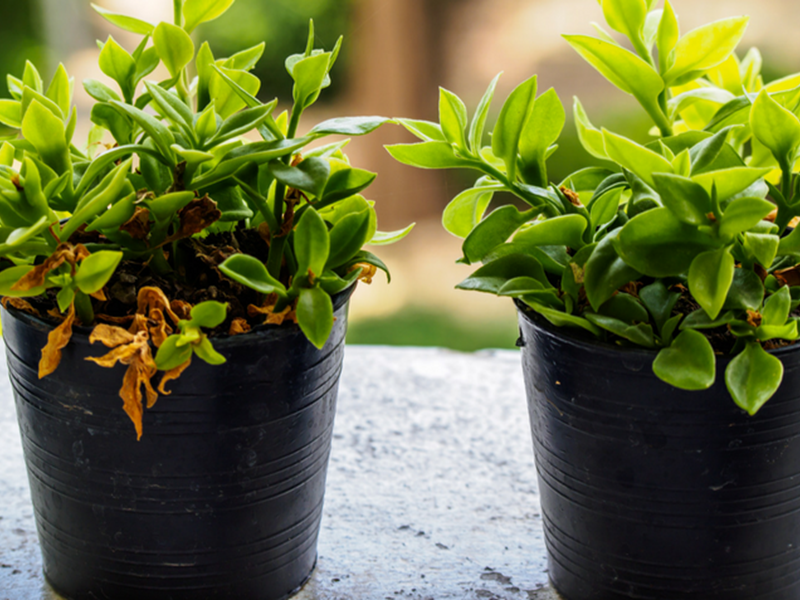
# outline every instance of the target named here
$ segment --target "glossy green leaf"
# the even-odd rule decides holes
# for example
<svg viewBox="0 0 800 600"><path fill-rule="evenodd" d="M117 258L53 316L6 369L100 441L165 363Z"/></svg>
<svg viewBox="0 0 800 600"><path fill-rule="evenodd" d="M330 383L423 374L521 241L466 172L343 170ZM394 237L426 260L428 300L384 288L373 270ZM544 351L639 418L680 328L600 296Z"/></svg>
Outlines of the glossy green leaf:
<svg viewBox="0 0 800 600"><path fill-rule="evenodd" d="M629 325L629 324L614 318L592 313L586 313L585 318L591 323L637 345L649 348L651 348L655 345L652 326L648 324Z"/></svg>
<svg viewBox="0 0 800 600"><path fill-rule="evenodd" d="M711 198L702 186L687 178L668 174L654 174L653 177L656 190L659 194L664 205L672 212L673 216L682 222L691 225L705 225L709 223L708 214L712 211Z"/></svg>
<svg viewBox="0 0 800 600"><path fill-rule="evenodd" d="M754 341L748 343L743 351L730 362L726 370L725 377L727 387L736 404L751 415L755 415L779 388L783 378L784 368L780 360L776 357L769 354L764 350L759 342Z"/></svg>
<svg viewBox="0 0 800 600"><path fill-rule="evenodd" d="M574 327L581 328L599 337L603 333L601 329L584 318L562 312L562 311L553 309L531 299L523 298L523 301L536 312L541 315L551 323L557 327Z"/></svg>
<svg viewBox="0 0 800 600"><path fill-rule="evenodd" d="M603 129L603 135L605 146L605 151L608 157L626 169L634 173L652 187L654 183L653 173L673 173L672 164L662 156L628 139Z"/></svg>
<svg viewBox="0 0 800 600"><path fill-rule="evenodd" d="M216 108L217 112L223 119L227 119L243 108L260 106L261 102L255 97L259 92L261 84L260 79L247 71L223 68L212 65L210 69L208 93ZM282 135L277 138L282 139L286 136Z"/></svg>
<svg viewBox="0 0 800 600"><path fill-rule="evenodd" d="M589 224L586 218L576 214L562 215L536 222L522 229L514 238L514 242L534 246L567 246L577 250L584 246L583 234Z"/></svg>
<svg viewBox="0 0 800 600"><path fill-rule="evenodd" d="M91 4L93 9L111 23L127 31L142 35L151 35L154 29L153 25L137 18L119 14L108 10L95 4Z"/></svg>
<svg viewBox="0 0 800 600"><path fill-rule="evenodd" d="M520 139L527 121L533 109L537 91L537 77L534 76L521 84L510 94L502 108L492 135L492 149L495 156L505 162L509 177L513 182L515 178Z"/></svg>
<svg viewBox="0 0 800 600"><path fill-rule="evenodd" d="M474 167L474 162L457 157L454 152L452 145L446 142L423 142L414 144L399 144L386 147L387 151L398 161L404 164L415 167L429 169L466 168Z"/></svg>
<svg viewBox="0 0 800 600"><path fill-rule="evenodd" d="M301 289L296 310L298 324L305 335L312 344L319 349L323 348L332 331L334 318L332 302L330 296L318 287L307 289Z"/></svg>
<svg viewBox="0 0 800 600"><path fill-rule="evenodd" d="M639 298L652 316L658 330L661 331L664 327L667 321L671 316L676 303L681 295L679 292L671 292L661 280L656 280L655 282L642 288L639 292Z"/></svg>
<svg viewBox="0 0 800 600"><path fill-rule="evenodd" d="M759 310L763 301L765 290L761 278L753 271L749 269L737 268L734 272L734 277L724 305L724 309L755 310Z"/></svg>
<svg viewBox="0 0 800 600"><path fill-rule="evenodd" d="M504 190L504 185L481 185L463 191L450 202L443 213L443 225L447 231L458 237L466 238L482 219L484 214L496 191Z"/></svg>
<svg viewBox="0 0 800 600"><path fill-rule="evenodd" d="M579 99L575 96L573 110L574 120L580 141L585 150L595 157L602 159L608 159L605 149L605 143L603 133L592 125Z"/></svg>
<svg viewBox="0 0 800 600"><path fill-rule="evenodd" d="M307 135L312 136L339 135L356 136L360 136L368 134L376 130L382 125L390 121L386 117L371 116L369 117L343 117L326 120L318 124L311 129Z"/></svg>
<svg viewBox="0 0 800 600"><path fill-rule="evenodd" d="M219 326L226 320L227 316L228 305L226 304L214 301L205 301L193 307L190 313L192 325L211 329Z"/></svg>
<svg viewBox="0 0 800 600"><path fill-rule="evenodd" d="M728 205L725 210L720 225L720 234L724 237L732 236L750 229L760 223L763 218L770 214L775 207L771 202L757 198L737 198Z"/></svg>
<svg viewBox="0 0 800 600"><path fill-rule="evenodd" d="M702 309L698 309L685 317L680 326L680 330L691 329L701 330L714 329L725 326L735 321L735 315L733 311L727 311L720 314L714 319L709 318L708 314Z"/></svg>
<svg viewBox="0 0 800 600"><path fill-rule="evenodd" d="M458 285L457 289L478 291L488 293L496 294L510 281L519 277L530 277L539 281L547 287L551 287L541 263L533 257L520 254L510 254L487 263Z"/></svg>
<svg viewBox="0 0 800 600"><path fill-rule="evenodd" d="M28 274L33 268L32 266L22 265L20 266L13 266L0 271L0 295L7 297L34 297L43 294L46 290L46 286L41 286L23 291L11 289L20 279Z"/></svg>
<svg viewBox="0 0 800 600"><path fill-rule="evenodd" d="M119 112L136 122L150 137L157 146L163 156L169 160L174 156L171 147L176 141L171 131L163 124L151 115L132 106L116 101L111 101L111 105Z"/></svg>
<svg viewBox="0 0 800 600"><path fill-rule="evenodd" d="M370 211L361 211L363 212L349 214L336 223L329 233L330 243L330 253L325 266L329 269L334 269L345 264L355 256L368 241L370 226Z"/></svg>
<svg viewBox="0 0 800 600"><path fill-rule="evenodd" d="M69 114L72 101L72 96L73 82L69 77L63 64L60 63L46 91L46 97L58 105L60 109L65 115Z"/></svg>
<svg viewBox="0 0 800 600"><path fill-rule="evenodd" d="M609 190L598 198L593 200L589 208L593 227L596 229L608 224L616 218L620 204L623 190L621 187Z"/></svg>
<svg viewBox="0 0 800 600"><path fill-rule="evenodd" d="M234 254L218 267L225 275L247 287L266 295L276 293L281 296L286 296L286 289L284 285L270 275L265 265L256 258L243 254Z"/></svg>
<svg viewBox="0 0 800 600"><path fill-rule="evenodd" d="M494 97L497 84L501 75L499 73L492 81L483 96L481 100L470 124L469 133L469 144L474 152L478 152L482 146L486 123L491 106Z"/></svg>
<svg viewBox="0 0 800 600"><path fill-rule="evenodd" d="M675 60L672 66L664 75L664 80L674 85L686 82L698 77L704 72L724 62L735 49L745 32L749 19L748 17L736 17L721 20L698 28L691 31L681 38L676 45L674 51Z"/></svg>
<svg viewBox="0 0 800 600"><path fill-rule="evenodd" d="M689 289L695 299L706 312L711 319L715 319L721 311L733 281L735 263L733 257L730 253L728 247L699 254L692 262L689 271Z"/></svg>
<svg viewBox="0 0 800 600"><path fill-rule="evenodd" d="M206 147L211 147L225 142L233 138L241 136L255 129L269 117L277 104L277 100L261 106L244 110L230 117L224 121L216 132L206 143Z"/></svg>
<svg viewBox="0 0 800 600"><path fill-rule="evenodd" d="M610 298L601 306L597 312L599 315L616 319L630 325L638 323L649 323L650 319L648 311L638 299L627 293L619 292Z"/></svg>
<svg viewBox="0 0 800 600"><path fill-rule="evenodd" d="M768 174L771 169L763 169L743 167L731 168L708 172L698 175L692 177L692 180L704 187L710 195L715 187L719 201L723 201L742 192Z"/></svg>
<svg viewBox="0 0 800 600"><path fill-rule="evenodd" d="M381 246L390 245L398 242L405 238L409 235L416 225L416 223L412 223L404 229L390 232L376 232L373 236L367 243L370 245Z"/></svg>
<svg viewBox="0 0 800 600"><path fill-rule="evenodd" d="M667 72L674 63L674 56L672 53L680 38L680 31L678 21L670 1L666 0L663 11L656 38L656 45L658 50L659 60L659 69L662 74Z"/></svg>
<svg viewBox="0 0 800 600"><path fill-rule="evenodd" d="M20 101L2 99L0 102L0 123L16 129L21 128L22 116L22 106Z"/></svg>
<svg viewBox="0 0 800 600"><path fill-rule="evenodd" d="M306 108L315 102L327 78L330 67L330 53L320 53L303 58L294 64L290 72L295 82L293 97L296 105L301 110Z"/></svg>
<svg viewBox="0 0 800 600"><path fill-rule="evenodd" d="M295 166L290 166L278 160L272 161L269 165L270 171L277 180L289 187L310 193L317 197L321 197L330 175L330 163L324 159L312 157L302 161Z"/></svg>
<svg viewBox="0 0 800 600"><path fill-rule="evenodd" d="M771 326L781 326L785 324L789 316L792 301L790 291L788 286L784 286L777 292L771 295L767 300L761 313L763 320L761 324Z"/></svg>
<svg viewBox="0 0 800 600"><path fill-rule="evenodd" d="M787 167L789 162L794 156L800 144L800 119L793 113L783 107L771 97L766 90L762 90L753 104L750 120L753 135L765 146L770 150L782 167Z"/></svg>
<svg viewBox="0 0 800 600"><path fill-rule="evenodd" d="M597 310L623 286L628 283L636 280L640 277L640 273L628 265L619 257L614 245L619 233L618 229L604 238L597 246L585 265L584 285L587 298L593 308Z"/></svg>
<svg viewBox="0 0 800 600"><path fill-rule="evenodd" d="M638 41L642 40L644 26L648 11L645 0L602 0L601 4L606 21L610 27L616 31L625 35L632 41Z"/></svg>
<svg viewBox="0 0 800 600"><path fill-rule="evenodd" d="M181 27L162 21L155 29L153 36L153 42L164 65L173 77L177 77L192 60L195 53L195 46L190 36Z"/></svg>
<svg viewBox="0 0 800 600"><path fill-rule="evenodd" d="M675 339L669 348L662 349L657 356L653 364L653 370L657 377L669 384L680 389L695 391L707 389L714 384L716 376L716 361L713 348L707 338L699 332L690 329L681 332Z"/></svg>
<svg viewBox="0 0 800 600"><path fill-rule="evenodd" d="M158 369L164 371L168 371L184 364L192 357L192 346L188 344L180 346L177 345L181 337L180 335L172 335L167 338L159 348L155 358L155 362Z"/></svg>
<svg viewBox="0 0 800 600"><path fill-rule="evenodd" d="M316 276L322 275L330 252L330 239L328 229L318 212L312 208L304 212L296 228L294 235L294 247L298 265L297 273L305 275L310 271Z"/></svg>
<svg viewBox="0 0 800 600"><path fill-rule="evenodd" d="M760 234L747 232L743 234L743 246L746 252L752 256L764 267L769 269L777 256L779 246L781 239L779 236L771 234Z"/></svg>
<svg viewBox="0 0 800 600"><path fill-rule="evenodd" d="M464 241L463 250L465 259L470 263L475 263L480 261L496 247L506 242L513 233L525 223L535 216L536 211L521 212L514 206L508 205L501 207L494 211L474 228Z"/></svg>
<svg viewBox="0 0 800 600"><path fill-rule="evenodd" d="M133 93L133 80L136 69L134 58L116 42L110 35L100 54L99 61L100 68L103 73L118 83L126 98L131 100Z"/></svg>
<svg viewBox="0 0 800 600"><path fill-rule="evenodd" d="M466 130L468 118L466 106L460 98L453 93L443 88L440 88L439 110L440 122L443 134L448 142L457 146L465 150L467 149L466 136L465 130Z"/></svg>
<svg viewBox="0 0 800 600"><path fill-rule="evenodd" d="M58 174L66 172L72 167L64 123L35 100L28 109L22 123L22 131L24 138L34 146L44 162Z"/></svg>
<svg viewBox="0 0 800 600"><path fill-rule="evenodd" d="M563 106L555 90L551 88L539 97L535 102L532 113L524 127L519 142L519 153L526 181L543 186L547 186L545 162L549 148L557 141L564 127L566 116Z"/></svg>
<svg viewBox="0 0 800 600"><path fill-rule="evenodd" d="M347 167L343 169L335 170L328 179L322 195L322 201L326 204L332 203L350 197L359 193L371 185L377 175L369 171ZM308 160L308 154L306 156Z"/></svg>
<svg viewBox="0 0 800 600"><path fill-rule="evenodd" d="M226 12L234 2L234 0L186 0L183 8L184 22L184 27L186 31L191 33L196 27L202 23L216 19Z"/></svg>
<svg viewBox="0 0 800 600"><path fill-rule="evenodd" d="M621 228L616 247L621 257L628 265L644 274L658 278L680 275L686 272L697 255L717 247L719 243L709 236L705 235L692 226L686 225L673 216L668 208L657 208L638 215Z"/></svg>
<svg viewBox="0 0 800 600"><path fill-rule="evenodd" d="M74 278L75 285L85 294L89 295L97 292L102 289L113 275L118 265L122 259L123 253L114 251L100 251L92 254L81 262L80 266Z"/></svg>
<svg viewBox="0 0 800 600"><path fill-rule="evenodd" d="M214 349L213 345L206 335L201 337L200 341L192 346L195 355L208 364L216 366L223 364L227 362L225 357Z"/></svg>
<svg viewBox="0 0 800 600"><path fill-rule="evenodd" d="M166 90L160 86L149 82L145 82L146 88L151 95L162 115L179 127L190 140L194 140L194 115L187 105L176 95Z"/></svg>

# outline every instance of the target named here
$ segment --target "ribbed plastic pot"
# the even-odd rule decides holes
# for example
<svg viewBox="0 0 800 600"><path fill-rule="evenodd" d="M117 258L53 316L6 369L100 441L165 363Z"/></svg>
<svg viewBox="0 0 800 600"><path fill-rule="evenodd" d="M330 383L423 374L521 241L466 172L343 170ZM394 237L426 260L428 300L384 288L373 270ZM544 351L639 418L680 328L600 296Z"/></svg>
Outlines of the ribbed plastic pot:
<svg viewBox="0 0 800 600"><path fill-rule="evenodd" d="M701 392L679 391L658 380L651 371L655 352L622 348L575 337L565 329L556 329L518 304L522 352L551 580L567 600L797 600L800 596L800 347L792 346L775 352L786 368L782 388L754 418L734 405L724 385L725 357L718 357L717 381L711 389Z"/></svg>
<svg viewBox="0 0 800 600"><path fill-rule="evenodd" d="M228 360L223 366L210 366L197 359L154 408L145 412L143 438L139 443L118 394L126 367L103 369L84 358L101 355L108 349L88 342L88 330L76 330L56 373L39 381L37 367L50 325L14 310L2 312L3 330L47 581L69 600L275 600L289 596L307 580L314 567L339 378L342 367L349 291L334 299L335 322L332 336L321 352L311 345L295 325L258 329L245 335L215 340L215 346Z"/></svg>

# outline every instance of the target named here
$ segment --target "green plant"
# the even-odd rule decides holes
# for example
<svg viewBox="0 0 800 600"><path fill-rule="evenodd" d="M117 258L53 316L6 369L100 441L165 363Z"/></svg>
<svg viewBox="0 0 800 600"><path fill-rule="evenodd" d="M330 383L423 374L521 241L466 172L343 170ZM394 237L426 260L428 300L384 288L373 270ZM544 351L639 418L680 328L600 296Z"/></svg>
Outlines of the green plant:
<svg viewBox="0 0 800 600"><path fill-rule="evenodd" d="M366 135L387 121L382 117L342 118L324 121L299 137L301 117L330 83L330 74L339 53L341 38L331 52L315 49L313 21L304 53L288 57L285 66L294 83L293 108L273 118L277 100L264 104L256 98L261 82L251 72L263 52L264 44L218 60L206 42L196 52L191 33L200 23L218 18L234 0L174 0L175 22L154 24L94 7L111 22L143 38L132 54L111 38L100 45L99 67L116 85L116 89L96 80L84 81L84 88L96 101L91 112L92 128L85 151L72 143L78 115L72 104L73 81L61 65L47 87L35 67L29 62L21 78L7 78L13 99L0 100L0 122L13 129L0 148L0 292L7 304L36 313L47 310L63 321L51 334L40 365L40 378L56 369L75 322L95 328L91 338L114 349L96 362L104 366L129 365L120 396L141 437L142 386L150 407L157 397L150 378L164 370L160 388L187 368L193 355L214 365L223 361L206 334L245 333L257 317L278 324L292 318L315 347L323 347L333 326L332 297L386 266L362 246L392 243L410 232L379 233L373 203L360 196L376 175L351 166L344 152L347 140L308 149L309 144L332 135ZM171 77L157 83L145 80L161 62ZM256 131L262 140L250 141L241 136ZM135 284L125 289L124 275Z"/></svg>
<svg viewBox="0 0 800 600"><path fill-rule="evenodd" d="M724 378L735 403L754 415L781 385L782 362L765 350L796 341L799 333L795 311L800 303L800 231L788 227L800 213L800 180L794 172L800 146L800 75L765 84L760 76L761 56L754 48L741 60L734 51L747 26L747 18L728 18L682 35L669 1L659 10L654 0L601 0L608 26L629 38L633 52L597 24L600 37L565 36L568 42L610 82L636 98L654 122L657 139L644 146L592 124L578 99L574 103L575 124L585 149L614 166L583 168L555 186L547 178L547 163L565 123L565 110L553 89L538 96L536 76L518 86L505 102L491 135L491 146L483 146L484 130L497 80L493 81L470 123L464 103L448 90L441 90L440 123L399 119L422 143L387 148L398 161L421 168L467 168L482 174L474 186L458 195L445 210L443 221L447 231L464 238L462 263L483 265L458 287L515 298L556 326L577 329L609 342L658 350L653 369L660 379L685 390L707 389L716 381L716 352L733 354ZM495 193L509 191L529 207L524 211L507 204L485 215Z"/></svg>

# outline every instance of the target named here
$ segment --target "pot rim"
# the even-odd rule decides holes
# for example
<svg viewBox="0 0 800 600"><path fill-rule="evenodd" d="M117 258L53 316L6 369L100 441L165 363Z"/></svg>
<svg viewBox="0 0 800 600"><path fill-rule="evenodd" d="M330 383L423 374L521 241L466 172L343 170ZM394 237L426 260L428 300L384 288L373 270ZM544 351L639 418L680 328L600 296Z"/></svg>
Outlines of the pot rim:
<svg viewBox="0 0 800 600"><path fill-rule="evenodd" d="M654 360L659 351L654 349L622 346L600 340L596 340L581 336L567 327L557 327L536 312L519 299L514 300L518 313L535 327L552 337L558 338L561 342L583 350L628 356L644 359ZM778 357L800 351L800 341L793 344L775 349L767 350L768 353ZM729 354L715 354L717 361L729 362L736 356Z"/></svg>
<svg viewBox="0 0 800 600"><path fill-rule="evenodd" d="M290 322L280 325L263 324L253 327L249 332L233 336L226 334L211 338L216 349L224 348L240 344L257 337L280 337L287 334L300 331L299 325ZM3 306L3 310L28 326L44 332L49 332L56 328L53 324L41 318L15 308L11 306ZM334 313L341 309L350 299L357 286L357 282L343 291L331 297L333 304ZM74 325L71 343L77 342L89 344L89 336L94 328L80 325Z"/></svg>

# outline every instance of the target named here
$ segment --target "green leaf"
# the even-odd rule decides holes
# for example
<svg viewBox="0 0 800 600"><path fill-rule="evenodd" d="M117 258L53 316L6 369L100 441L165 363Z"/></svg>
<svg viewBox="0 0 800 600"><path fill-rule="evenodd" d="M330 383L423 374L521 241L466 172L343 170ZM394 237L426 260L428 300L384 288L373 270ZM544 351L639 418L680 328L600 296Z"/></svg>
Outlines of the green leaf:
<svg viewBox="0 0 800 600"><path fill-rule="evenodd" d="M145 48L138 58L136 58L136 71L134 75L134 81L138 82L151 73L157 68L160 63L160 58L157 50L155 47Z"/></svg>
<svg viewBox="0 0 800 600"><path fill-rule="evenodd" d="M659 69L662 74L668 71L674 63L674 56L672 53L680 38L680 31L678 21L670 1L666 0L658 30L656 40L659 58Z"/></svg>
<svg viewBox="0 0 800 600"><path fill-rule="evenodd" d="M703 173L699 175L693 176L692 180L704 187L710 195L716 187L717 197L721 202L737 194L742 192L755 183L770 172L769 168L763 169L743 167L735 167Z"/></svg>
<svg viewBox="0 0 800 600"><path fill-rule="evenodd" d="M651 325L647 324L630 325L624 322L614 318L592 313L586 313L585 318L591 323L616 335L643 347L652 348L655 344Z"/></svg>
<svg viewBox="0 0 800 600"><path fill-rule="evenodd" d="M505 162L509 179L514 180L516 176L517 161L520 139L529 116L534 106L537 89L537 77L534 76L521 84L509 95L499 115L492 137L492 149L495 156Z"/></svg>
<svg viewBox="0 0 800 600"><path fill-rule="evenodd" d="M263 42L262 43L236 53L225 60L224 66L228 68L246 70L253 70L263 55L267 43Z"/></svg>
<svg viewBox="0 0 800 600"><path fill-rule="evenodd" d="M0 123L18 129L21 127L22 117L22 106L20 101L2 99L0 102Z"/></svg>
<svg viewBox="0 0 800 600"><path fill-rule="evenodd" d="M499 73L491 82L480 102L470 125L469 132L469 141L470 147L476 153L481 150L486 123L494 96L497 84L501 75Z"/></svg>
<svg viewBox="0 0 800 600"><path fill-rule="evenodd" d="M214 301L207 301L196 305L192 308L190 313L192 325L212 329L217 327L226 321L227 315L228 305L226 304Z"/></svg>
<svg viewBox="0 0 800 600"><path fill-rule="evenodd" d="M211 365L217 366L226 363L227 361L225 357L215 350L210 340L205 335L201 337L199 342L191 346L195 354L203 361Z"/></svg>
<svg viewBox="0 0 800 600"><path fill-rule="evenodd" d="M753 104L750 120L751 128L756 139L769 149L783 168L788 167L800 144L800 121L795 114L784 108L769 95L766 90L762 90Z"/></svg>
<svg viewBox="0 0 800 600"><path fill-rule="evenodd" d="M377 175L369 171L347 167L333 172L328 179L322 194L322 202L329 204L350 197L359 193L371 185Z"/></svg>
<svg viewBox="0 0 800 600"><path fill-rule="evenodd" d="M709 224L708 214L712 211L711 198L702 186L687 178L668 174L654 174L653 177L656 190L659 194L663 203L677 219L686 224L699 226Z"/></svg>
<svg viewBox="0 0 800 600"><path fill-rule="evenodd" d="M330 238L327 226L317 211L312 208L305 211L296 228L294 235L294 247L298 265L297 274L306 275L309 271L316 276L322 275L330 252Z"/></svg>
<svg viewBox="0 0 800 600"><path fill-rule="evenodd" d="M151 95L157 106L161 114L182 130L189 140L195 140L194 129L194 116L190 108L175 95L158 85L150 82L145 82L146 88Z"/></svg>
<svg viewBox="0 0 800 600"><path fill-rule="evenodd" d="M400 241L409 235L416 225L416 223L412 223L404 229L391 232L376 232L374 236L368 241L368 245L382 246L394 244Z"/></svg>
<svg viewBox="0 0 800 600"><path fill-rule="evenodd" d="M286 289L284 285L270 275L265 265L257 259L251 256L243 254L234 254L218 267L224 274L233 280L249 288L266 295L276 293L282 297L286 297Z"/></svg>
<svg viewBox="0 0 800 600"><path fill-rule="evenodd" d="M728 205L725 210L720 225L720 235L724 237L731 237L737 234L748 230L759 224L763 218L770 214L775 207L771 202L758 198L737 198Z"/></svg>
<svg viewBox="0 0 800 600"><path fill-rule="evenodd" d="M632 94L657 122L664 119L658 103L658 98L665 86L661 77L649 64L628 50L604 40L581 35L569 35L564 37L577 52L613 84L626 93Z"/></svg>
<svg viewBox="0 0 800 600"><path fill-rule="evenodd" d="M299 110L303 110L315 102L327 78L330 67L330 53L320 53L305 57L293 64L290 73L295 82L293 93L295 105Z"/></svg>
<svg viewBox="0 0 800 600"><path fill-rule="evenodd" d="M735 319L735 315L733 311L729 311L722 313L714 319L710 319L704 309L699 309L690 313L683 321L680 326L680 330L691 329L695 329L699 330L708 329L716 329L732 323Z"/></svg>
<svg viewBox="0 0 800 600"><path fill-rule="evenodd" d="M439 124L430 121L399 118L394 120L401 125L416 137L421 140L427 142L432 141L447 142Z"/></svg>
<svg viewBox="0 0 800 600"><path fill-rule="evenodd" d="M122 259L123 253L114 251L100 251L92 254L81 262L80 266L74 278L75 285L85 294L89 295L97 292L102 289L113 275L118 265Z"/></svg>
<svg viewBox="0 0 800 600"><path fill-rule="evenodd" d="M330 163L324 159L312 157L302 161L295 166L290 166L278 160L270 161L269 168L275 179L289 187L310 193L317 197L321 196L330 175Z"/></svg>
<svg viewBox="0 0 800 600"><path fill-rule="evenodd" d="M536 246L567 246L576 250L584 246L583 234L589 224L586 218L577 214L555 216L554 217L536 222L522 229L514 238L513 242Z"/></svg>
<svg viewBox="0 0 800 600"><path fill-rule="evenodd" d="M87 232L93 231L116 230L133 216L136 208L135 201L137 197L136 193L131 193L123 199L119 201L101 215L92 221L86 228Z"/></svg>
<svg viewBox="0 0 800 600"><path fill-rule="evenodd" d="M792 299L788 285L784 286L777 292L771 295L767 300L761 313L763 319L761 324L769 326L780 326L784 325L789 317Z"/></svg>
<svg viewBox="0 0 800 600"><path fill-rule="evenodd" d="M689 270L689 289L695 299L706 312L711 319L715 319L721 311L733 281L735 262L727 247L699 254L693 261Z"/></svg>
<svg viewBox="0 0 800 600"><path fill-rule="evenodd" d="M779 388L783 378L784 366L778 358L767 353L758 342L754 341L748 343L743 351L729 363L725 375L726 385L736 404L751 415L755 415Z"/></svg>
<svg viewBox="0 0 800 600"><path fill-rule="evenodd" d="M592 125L579 99L575 96L573 111L574 119L579 138L584 149L593 156L605 160L609 159L605 149L605 143L603 133Z"/></svg>
<svg viewBox="0 0 800 600"><path fill-rule="evenodd" d="M334 319L332 302L330 296L319 287L307 289L301 289L296 310L298 325L310 342L321 351L332 332Z"/></svg>
<svg viewBox="0 0 800 600"><path fill-rule="evenodd" d="M513 233L522 225L535 216L536 210L521 212L514 206L508 205L497 209L476 226L467 237L463 245L464 256L469 263L479 262L496 247L506 242Z"/></svg>
<svg viewBox="0 0 800 600"><path fill-rule="evenodd" d="M597 310L624 285L639 278L641 274L623 261L618 255L614 245L620 230L616 230L599 242L585 266L584 285L587 297L592 307Z"/></svg>
<svg viewBox="0 0 800 600"><path fill-rule="evenodd" d="M93 9L111 23L127 31L142 35L152 35L154 27L153 25L142 20L136 18L115 13L92 3L91 5Z"/></svg>
<svg viewBox="0 0 800 600"><path fill-rule="evenodd" d="M524 128L519 141L519 152L526 178L529 182L543 186L547 186L545 162L548 150L552 145L556 143L564 127L566 116L563 106L555 90L550 88L536 100L531 114Z"/></svg>
<svg viewBox="0 0 800 600"><path fill-rule="evenodd" d="M43 93L43 81L38 71L34 65L30 60L27 60L25 66L23 74L22 83L26 86L31 88L40 94Z"/></svg>
<svg viewBox="0 0 800 600"><path fill-rule="evenodd" d="M630 266L640 272L656 278L680 275L686 272L697 255L715 248L719 245L713 238L700 232L694 227L684 224L674 217L668 208L657 208L638 215L621 228L616 246L621 258Z"/></svg>
<svg viewBox="0 0 800 600"><path fill-rule="evenodd" d="M398 161L409 166L427 169L470 168L475 166L475 162L459 158L454 153L452 145L446 142L423 142L414 144L399 144L386 147L387 151Z"/></svg>
<svg viewBox="0 0 800 600"><path fill-rule="evenodd" d="M311 129L307 135L312 136L339 135L356 136L360 136L368 134L374 131L390 120L388 118L376 116L369 116L367 117L344 117L329 119L318 124Z"/></svg>
<svg viewBox="0 0 800 600"><path fill-rule="evenodd" d="M481 185L463 191L450 202L443 213L443 225L446 230L457 237L466 238L470 233L480 222L493 197L495 192L503 190L504 186L497 184L492 185Z"/></svg>
<svg viewBox="0 0 800 600"><path fill-rule="evenodd" d="M33 145L45 163L54 170L58 175L71 170L71 162L64 123L38 102L34 100L25 114L22 124L22 133L25 139Z"/></svg>
<svg viewBox="0 0 800 600"><path fill-rule="evenodd" d="M59 64L55 74L49 85L46 93L46 97L58 105L60 109L65 115L69 115L72 102L72 96L73 82L69 77L63 64Z"/></svg>
<svg viewBox="0 0 800 600"><path fill-rule="evenodd" d="M164 371L169 371L187 362L192 357L192 344L187 344L179 346L177 344L182 336L178 335L170 335L162 344L159 348L155 358L155 362L158 369Z"/></svg>
<svg viewBox="0 0 800 600"><path fill-rule="evenodd" d="M653 283L642 288L639 292L639 298L652 316L659 331L663 330L666 323L671 316L676 303L682 294L675 292L671 292L661 280L658 280Z"/></svg>
<svg viewBox="0 0 800 600"><path fill-rule="evenodd" d="M124 95L127 100L132 100L134 89L134 77L136 69L136 65L131 55L125 50L110 36L103 47L99 59L99 65L102 72L113 80L117 82Z"/></svg>
<svg viewBox="0 0 800 600"><path fill-rule="evenodd" d="M629 325L633 325L639 323L650 323L650 317L647 310L638 299L627 293L619 292L613 296L601 306L597 313L602 316L614 318ZM597 324L602 327L598 322Z"/></svg>
<svg viewBox="0 0 800 600"><path fill-rule="evenodd" d="M83 197L73 215L62 228L63 239L67 239L85 223L103 211L111 204L121 199L122 192L129 183L127 177L131 170L132 159L128 159L117 166L105 176L101 182L87 195Z"/></svg>
<svg viewBox="0 0 800 600"><path fill-rule="evenodd" d="M753 310L759 310L762 304L765 292L763 284L760 277L752 270L741 268L735 269L733 281L724 305L724 309Z"/></svg>
<svg viewBox="0 0 800 600"><path fill-rule="evenodd" d="M462 149L467 150L467 146L465 132L468 118L466 106L460 98L453 93L441 87L440 89L439 112L442 131L445 137L448 142L457 146Z"/></svg>
<svg viewBox="0 0 800 600"><path fill-rule="evenodd" d="M675 61L671 67L664 76L664 80L673 85L678 85L694 80L704 72L722 63L732 54L745 32L749 20L748 16L725 19L703 26L689 32L679 40L674 50Z"/></svg>
<svg viewBox="0 0 800 600"><path fill-rule="evenodd" d="M330 243L330 253L326 265L327 269L334 269L345 264L357 254L368 240L370 225L370 211L366 210L361 212L347 215L335 224L329 233Z"/></svg>
<svg viewBox="0 0 800 600"><path fill-rule="evenodd" d="M714 384L716 375L716 361L713 349L709 341L703 334L690 329L681 332L674 340L669 348L662 349L657 356L653 364L653 371L660 379L677 388L692 391L708 389Z"/></svg>
<svg viewBox="0 0 800 600"><path fill-rule="evenodd" d="M230 117L224 121L214 135L206 142L205 147L212 147L223 143L233 138L241 136L255 129L269 117L277 104L277 100L268 104L257 107L244 110Z"/></svg>
<svg viewBox="0 0 800 600"><path fill-rule="evenodd" d="M170 130L153 116L132 106L116 101L111 101L111 105L119 112L136 122L150 137L156 145L163 156L168 160L174 160L174 154L171 147L175 142L175 138Z"/></svg>
<svg viewBox="0 0 800 600"><path fill-rule="evenodd" d="M74 302L76 293L73 287L70 286L60 289L56 296L56 301L60 312L65 313Z"/></svg>
<svg viewBox="0 0 800 600"><path fill-rule="evenodd" d="M636 41L641 40L648 11L647 6L644 0L602 0L602 7L605 18L609 26L616 31L625 35L632 41Z"/></svg>
<svg viewBox="0 0 800 600"><path fill-rule="evenodd" d="M234 0L186 0L183 8L184 22L184 27L190 34L199 24L216 19L226 12L234 2Z"/></svg>
<svg viewBox="0 0 800 600"><path fill-rule="evenodd" d="M779 236L771 234L761 234L748 232L743 234L743 248L752 256L764 267L769 269L776 258L781 239Z"/></svg>
<svg viewBox="0 0 800 600"><path fill-rule="evenodd" d="M519 277L530 277L539 281L547 287L551 287L543 268L540 262L531 256L519 254L510 254L487 263L458 285L456 289L477 291L496 294L510 281Z"/></svg>
<svg viewBox="0 0 800 600"><path fill-rule="evenodd" d="M586 319L565 313L545 306L531 299L523 298L523 302L550 322L557 327L576 327L584 329L599 337L603 331Z"/></svg>
<svg viewBox="0 0 800 600"><path fill-rule="evenodd" d="M173 78L178 76L194 57L195 51L194 43L186 31L178 26L162 21L156 28L153 34L153 41L159 56Z"/></svg>
<svg viewBox="0 0 800 600"><path fill-rule="evenodd" d="M209 87L210 98L214 103L218 114L224 119L228 118L246 106L253 108L262 104L255 96L260 89L261 83L259 78L246 71L221 68L213 64ZM271 127L270 132L278 139L283 139L285 135L276 136L276 127Z"/></svg>
<svg viewBox="0 0 800 600"><path fill-rule="evenodd" d="M670 162L660 155L628 139L604 129L603 136L605 147L605 151L609 158L626 169L636 174L650 186L655 186L653 173L673 173L673 168Z"/></svg>

